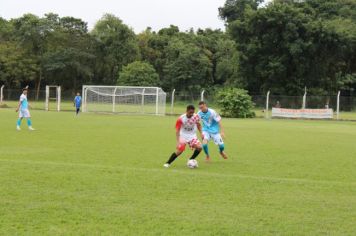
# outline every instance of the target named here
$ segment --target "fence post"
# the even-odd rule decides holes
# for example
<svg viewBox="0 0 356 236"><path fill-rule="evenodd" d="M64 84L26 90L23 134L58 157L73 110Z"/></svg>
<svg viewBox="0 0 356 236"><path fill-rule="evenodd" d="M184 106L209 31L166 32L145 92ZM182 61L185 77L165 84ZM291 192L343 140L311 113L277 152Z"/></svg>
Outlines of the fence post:
<svg viewBox="0 0 356 236"><path fill-rule="evenodd" d="M83 85L82 88L82 94L81 92L82 100L82 112L85 112L86 101L85 92L85 85Z"/></svg>
<svg viewBox="0 0 356 236"><path fill-rule="evenodd" d="M116 86L113 92L113 99L112 97L113 101L112 99L113 102L112 107L113 105L112 109L112 112L115 113L116 98L116 94L117 88Z"/></svg>
<svg viewBox="0 0 356 236"><path fill-rule="evenodd" d="M3 93L4 85L2 85L0 91L0 104L2 104L3 100Z"/></svg>
<svg viewBox="0 0 356 236"><path fill-rule="evenodd" d="M57 111L59 112L61 108L61 86L58 86L57 89Z"/></svg>
<svg viewBox="0 0 356 236"><path fill-rule="evenodd" d="M48 85L47 84L45 88L46 92L46 96L45 109L47 111L49 111L49 97L50 89Z"/></svg>
<svg viewBox="0 0 356 236"><path fill-rule="evenodd" d="M337 120L339 120L339 116L340 104L340 93L342 92L338 91L337 100Z"/></svg>
<svg viewBox="0 0 356 236"><path fill-rule="evenodd" d="M307 93L307 89L305 86L305 92L303 98L302 110L303 109L307 108L306 107L306 99Z"/></svg>
<svg viewBox="0 0 356 236"><path fill-rule="evenodd" d="M171 103L171 116L173 113L174 106L175 92L176 91L174 88L172 92Z"/></svg>
<svg viewBox="0 0 356 236"><path fill-rule="evenodd" d="M201 93L201 101L204 101L204 97L205 91L204 89Z"/></svg>
<svg viewBox="0 0 356 236"><path fill-rule="evenodd" d="M269 101L270 91L267 92L266 103L266 108L265 113L266 115L265 116L267 120L269 117L269 113L268 115L269 111Z"/></svg>
<svg viewBox="0 0 356 236"><path fill-rule="evenodd" d="M156 91L156 115L158 115L159 111L159 105L158 107L159 101L159 89L157 86Z"/></svg>

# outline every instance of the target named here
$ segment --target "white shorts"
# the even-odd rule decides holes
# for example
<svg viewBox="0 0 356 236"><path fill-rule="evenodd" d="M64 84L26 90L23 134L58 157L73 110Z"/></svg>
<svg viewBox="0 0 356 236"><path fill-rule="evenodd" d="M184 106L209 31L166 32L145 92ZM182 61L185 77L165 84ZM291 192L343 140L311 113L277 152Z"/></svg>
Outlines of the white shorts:
<svg viewBox="0 0 356 236"><path fill-rule="evenodd" d="M204 140L210 141L212 139L216 145L220 145L224 144L223 140L220 134L221 133L215 133L217 134L210 133L206 131L203 131Z"/></svg>
<svg viewBox="0 0 356 236"><path fill-rule="evenodd" d="M196 135L194 136L187 136L182 135L179 139L179 144L177 148L178 150L183 152L185 150L185 146L188 144L191 149L195 148L198 145L200 145L200 142Z"/></svg>
<svg viewBox="0 0 356 236"><path fill-rule="evenodd" d="M31 117L30 113L28 109L25 109L21 110L20 108L19 114L19 118L30 118Z"/></svg>

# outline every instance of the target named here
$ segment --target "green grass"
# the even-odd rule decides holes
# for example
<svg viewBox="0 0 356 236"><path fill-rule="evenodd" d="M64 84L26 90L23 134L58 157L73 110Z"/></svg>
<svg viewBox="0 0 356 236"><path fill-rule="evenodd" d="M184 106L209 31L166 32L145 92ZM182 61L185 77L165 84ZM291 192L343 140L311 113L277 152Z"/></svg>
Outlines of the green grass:
<svg viewBox="0 0 356 236"><path fill-rule="evenodd" d="M249 120L223 119L227 136L226 143L227 151L231 158L226 161L220 159L215 146L210 146L213 160L210 164L204 163L202 154L198 159L200 168L192 171L185 166L189 151L179 158L170 169L163 169L163 164L175 148L174 117L135 116L87 114L75 117L73 113L32 111L35 132L27 131L25 123L21 132L15 131L16 113L9 109L0 109L0 235L356 235L356 123L327 121L309 121L253 119Z"/></svg>

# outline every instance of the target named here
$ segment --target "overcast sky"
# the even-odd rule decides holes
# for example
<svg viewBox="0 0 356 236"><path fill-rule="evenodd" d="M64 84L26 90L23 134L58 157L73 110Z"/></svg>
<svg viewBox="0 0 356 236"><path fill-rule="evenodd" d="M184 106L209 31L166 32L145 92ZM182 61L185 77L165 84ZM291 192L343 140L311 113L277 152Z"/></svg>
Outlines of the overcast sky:
<svg viewBox="0 0 356 236"><path fill-rule="evenodd" d="M41 16L49 12L57 13L61 16L71 16L80 18L87 22L90 29L94 26L95 22L105 13L112 13L120 18L137 32L141 32L149 26L156 30L173 24L179 26L181 30L189 30L192 26L194 29L201 28L224 28L224 22L218 18L218 8L224 5L225 0L0 0L0 16L7 19L16 18L21 16L26 13L32 13Z"/></svg>

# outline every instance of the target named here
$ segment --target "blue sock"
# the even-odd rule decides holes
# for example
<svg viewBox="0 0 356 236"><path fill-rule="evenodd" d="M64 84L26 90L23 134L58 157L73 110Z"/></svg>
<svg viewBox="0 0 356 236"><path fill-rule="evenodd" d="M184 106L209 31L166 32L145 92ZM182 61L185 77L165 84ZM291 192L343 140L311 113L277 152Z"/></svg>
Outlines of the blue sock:
<svg viewBox="0 0 356 236"><path fill-rule="evenodd" d="M32 125L31 119L29 118L28 117L27 122L28 126L31 127Z"/></svg>
<svg viewBox="0 0 356 236"><path fill-rule="evenodd" d="M21 119L20 117L17 121L17 126L21 126L22 117Z"/></svg>
<svg viewBox="0 0 356 236"><path fill-rule="evenodd" d="M220 146L219 144L219 150L221 154L224 150L225 148L225 147L224 143L223 145L222 143Z"/></svg>
<svg viewBox="0 0 356 236"><path fill-rule="evenodd" d="M203 144L202 147L203 145L203 149L206 155L209 156L208 144Z"/></svg>

